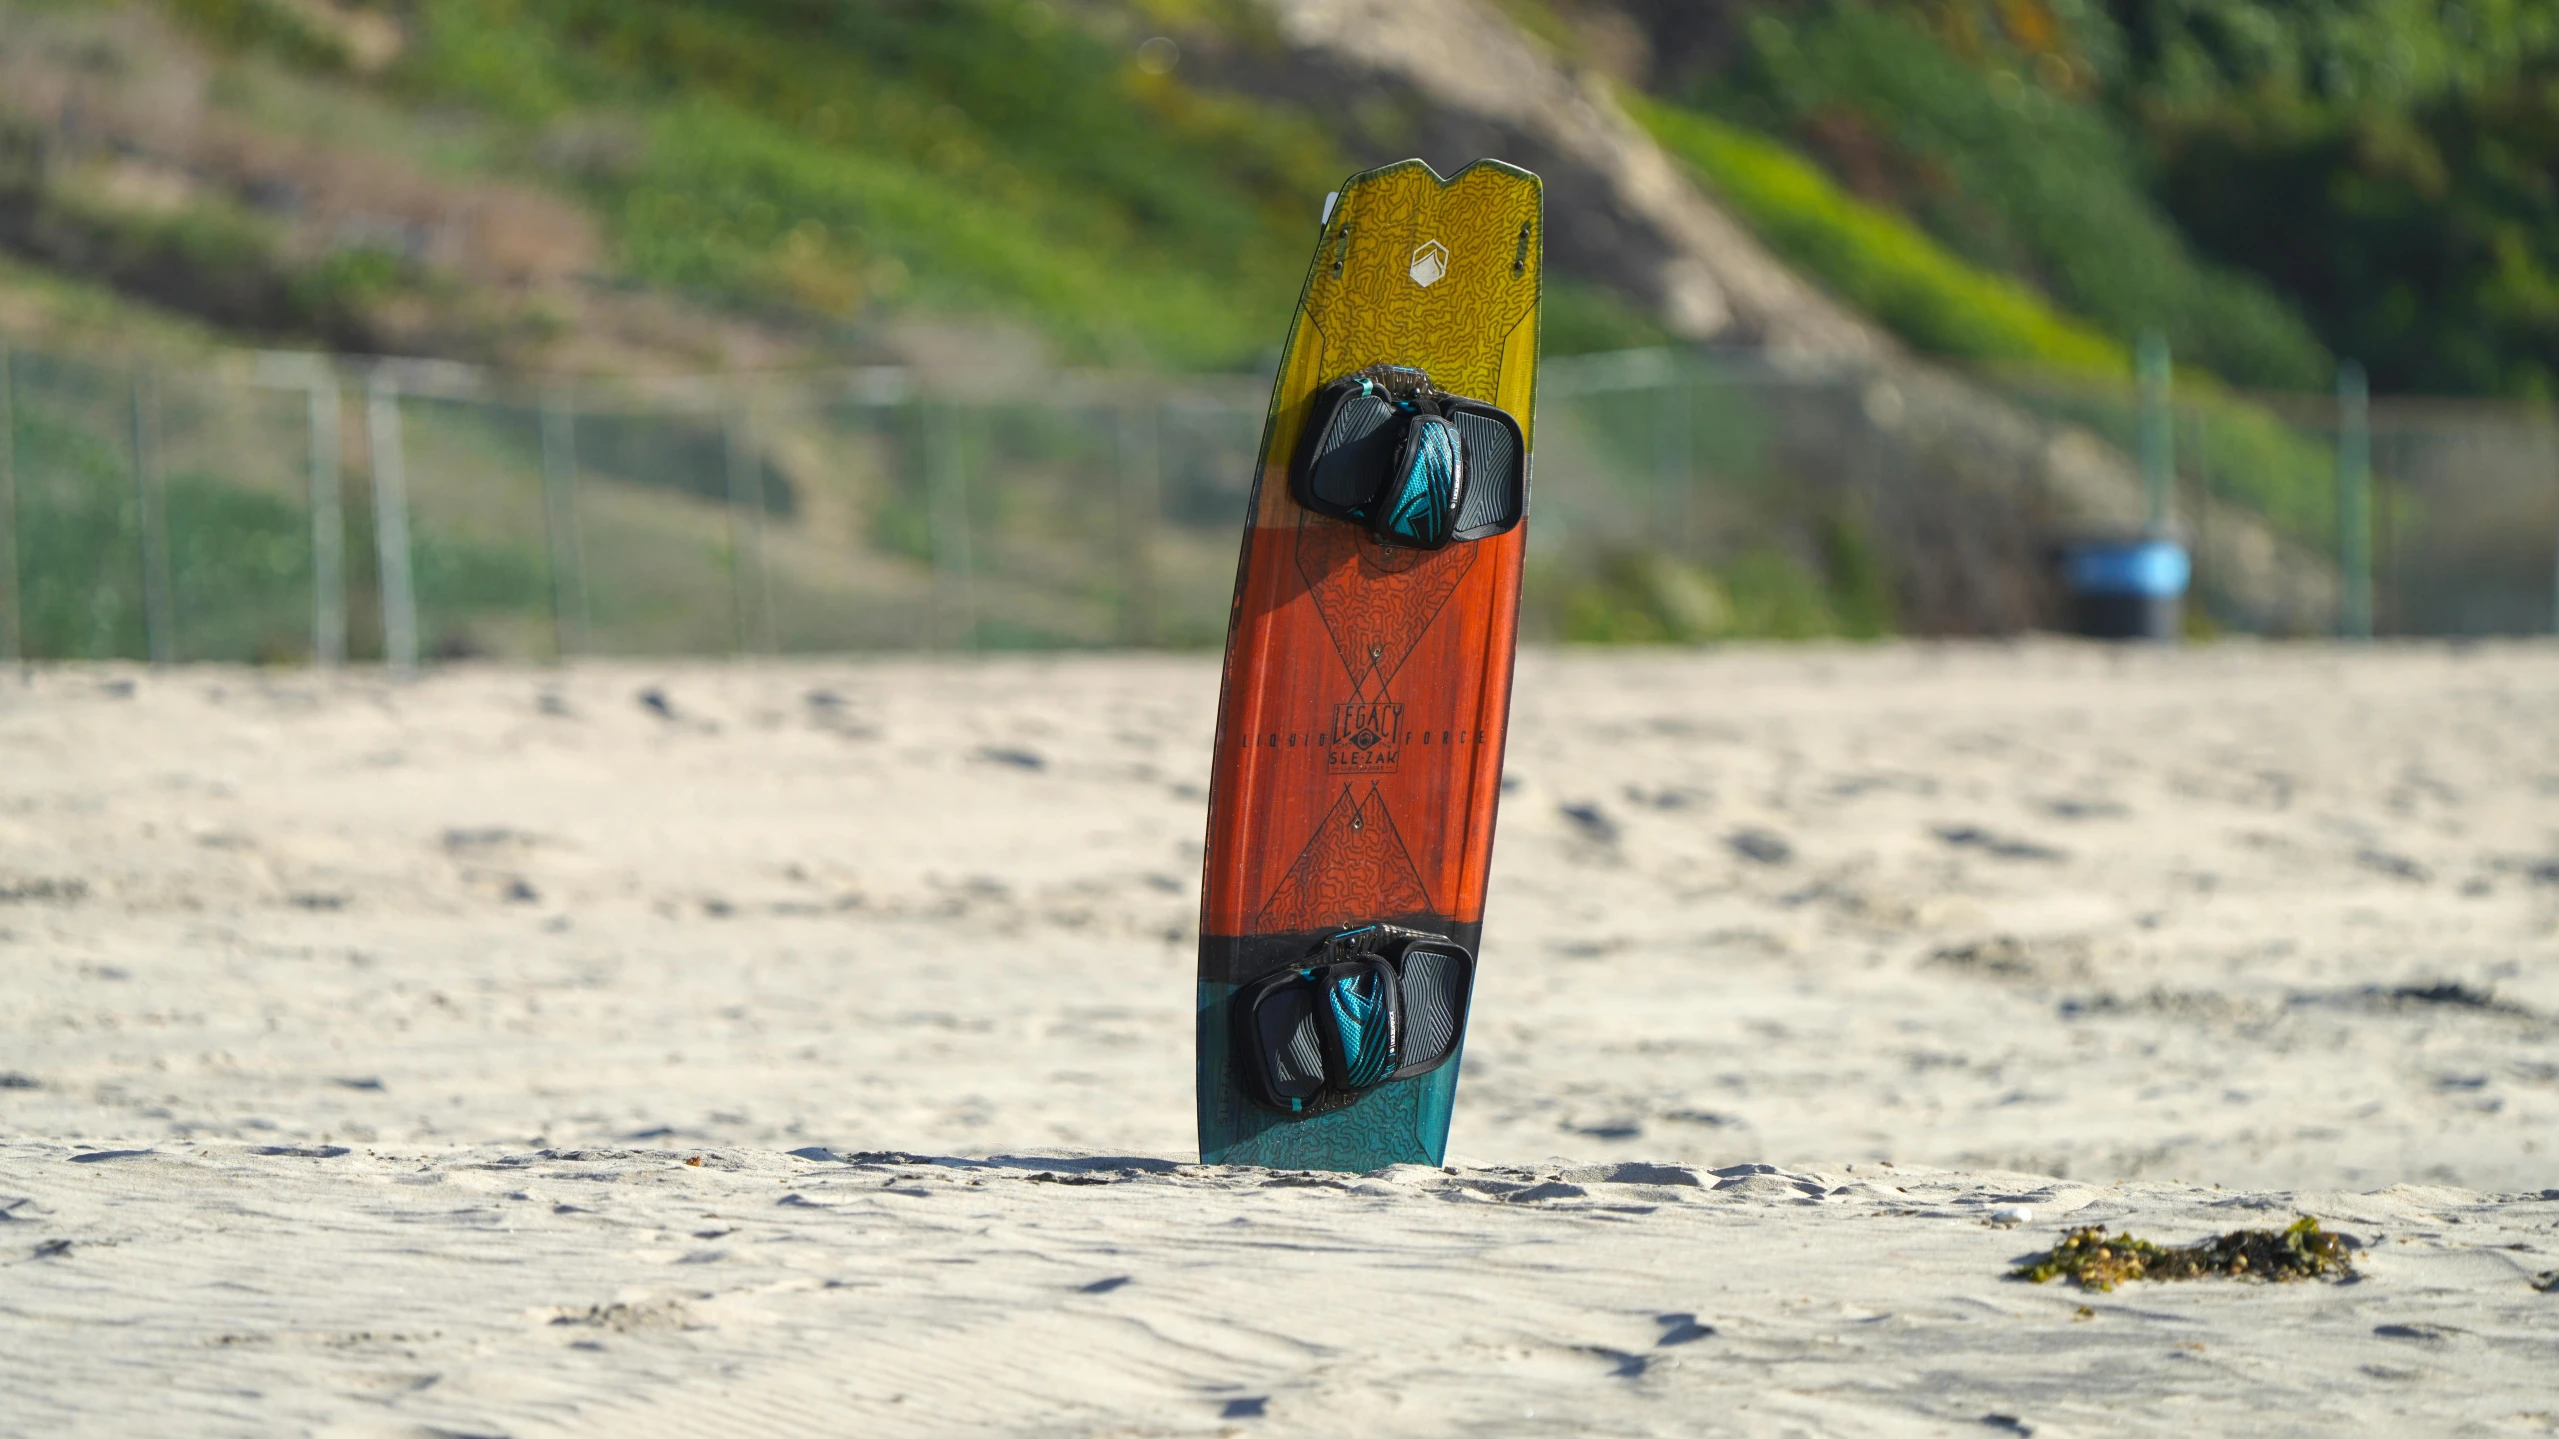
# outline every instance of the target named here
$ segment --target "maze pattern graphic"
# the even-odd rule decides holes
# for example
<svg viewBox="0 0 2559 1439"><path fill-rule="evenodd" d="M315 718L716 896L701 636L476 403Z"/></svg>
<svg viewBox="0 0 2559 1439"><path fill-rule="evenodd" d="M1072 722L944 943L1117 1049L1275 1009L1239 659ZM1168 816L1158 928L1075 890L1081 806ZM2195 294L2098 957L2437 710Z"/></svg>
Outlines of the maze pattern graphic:
<svg viewBox="0 0 2559 1439"><path fill-rule="evenodd" d="M1381 917L1429 912L1430 898L1377 788L1373 783L1364 802L1346 788L1257 917L1257 929L1267 934L1346 926Z"/></svg>
<svg viewBox="0 0 2559 1439"><path fill-rule="evenodd" d="M1351 680L1352 698L1385 699L1385 687L1464 577L1476 558L1476 545L1458 544L1432 553L1382 546L1367 530L1306 511L1299 516L1297 564L1313 602Z"/></svg>

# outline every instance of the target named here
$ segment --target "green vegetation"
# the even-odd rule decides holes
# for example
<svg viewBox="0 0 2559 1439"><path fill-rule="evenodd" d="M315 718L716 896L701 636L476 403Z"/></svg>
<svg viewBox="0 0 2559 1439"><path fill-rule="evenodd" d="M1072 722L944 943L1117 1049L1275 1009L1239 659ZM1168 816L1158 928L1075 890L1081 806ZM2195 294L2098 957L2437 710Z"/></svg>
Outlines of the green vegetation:
<svg viewBox="0 0 2559 1439"><path fill-rule="evenodd" d="M907 310L1004 320L1071 360L1194 369L1245 365L1267 348L1295 295L1314 227L1313 202L1349 169L1325 128L1299 109L1186 85L1175 45L1143 7L997 0L852 5L813 0L430 0L366 18L362 0L156 0L158 8L227 58L213 88L220 108L272 128L302 94L293 126L325 147L344 143L311 112L389 110L419 132L469 132L464 143L389 142L401 160L443 169L435 184L524 183L576 193L605 227L617 278L744 310L822 340ZM246 195L240 176L220 175L177 202L93 194L108 151L0 114L0 245L245 333L354 350L391 348L501 358L546 322L469 288L492 277L437 275L392 250L295 225L291 194ZM112 32L71 0L0 0L25 54L102 67L118 87L168 55L160 42ZM1180 26L1251 44L1253 11L1216 3L1181 7ZM376 30L390 37L387 53L350 38ZM351 149L386 147L378 123Z"/></svg>
<svg viewBox="0 0 2559 1439"><path fill-rule="evenodd" d="M43 135L16 118L0 112L0 243L73 276L217 325L251 333L286 333L348 348L366 348L370 316L395 300L425 292L433 283L416 265L373 245L348 246L313 261L291 254L277 225L226 196L195 196L174 207L137 207L115 201L88 173L59 166Z"/></svg>
<svg viewBox="0 0 2559 1439"><path fill-rule="evenodd" d="M1299 284L1318 197L1365 155L1437 133L1426 99L1383 93L1344 106L1297 96L1260 0L126 0L121 17L77 0L0 0L0 60L83 68L98 97L84 129L39 106L0 125L0 312L43 333L24 268L190 315L228 338L586 368L788 364L891 350L1158 368L1249 371L1265 363ZM2179 359L2180 459L2314 549L2334 541L2333 456L2231 386L2324 390L2335 353L2364 359L2379 386L2559 394L2559 8L2551 0L1806 0L1695 11L1601 0L1495 0L1530 34L1576 62L1624 68L1628 109L1785 258L1893 332L2131 447L2130 340L2157 327ZM1878 634L1893 627L1892 589L1857 516L1826 513L1820 478L1709 450L1750 426L1701 412L1679 437L1632 403L1590 442L1645 483L1704 567L1628 550L1554 592L1553 632L1590 640ZM101 479L83 497L31 495L23 542L63 542L30 631L58 651L131 652L140 643L127 486ZM168 503L216 539L175 565L289 618L308 579L261 538L299 533L292 502L191 470L171 477ZM455 531L419 540L434 619L503 594L520 642L545 610L538 552L439 550ZM1551 275L1542 336L1549 355L1674 345L1653 315L1590 273ZM582 432L585 472L617 483L682 470L695 497L718 500L725 459L716 425L626 466L601 418ZM1062 535L1097 516L1089 490L1111 457L1078 454L1035 510L971 516L992 533ZM879 549L928 561L932 505L902 450L898 486L866 514ZM527 214L519 255L488 259L452 217ZM139 119L166 101L221 144L163 145ZM990 578L1048 562L988 544L972 563ZM205 67L205 85L153 92L158 62ZM383 162L366 184L321 177L353 156ZM1717 513L1669 503L1705 474ZM1651 46L1588 23L1611 5ZM535 464L529 426L506 456L508 474ZM1075 592L1094 615L1122 604L1104 586ZM60 439L45 464L72 473L77 437ZM737 603L708 579L684 603Z"/></svg>
<svg viewBox="0 0 2559 1439"><path fill-rule="evenodd" d="M2040 409L2082 423L2132 452L2137 415L2128 348L2016 280L1961 258L1911 220L1849 194L1814 164L1777 142L1709 116L1634 96L1629 105L1670 152L1685 160L1784 256L1921 349L1983 364L2009 376ZM2215 495L2262 511L2288 532L2315 545L2326 545L2334 523L2334 457L2268 411L2231 394L2211 373L2180 365L2180 401L2192 415L2188 460L2207 464Z"/></svg>
<svg viewBox="0 0 2559 1439"><path fill-rule="evenodd" d="M2559 8L2546 3L2430 4L2377 0L2307 15L2226 1L2185 11L2149 6L2135 12L2123 92L2143 96L2138 113L2167 208L2202 245L2265 274L2301 304L2335 351L2362 359L2378 389L2559 397L2559 192L2548 158L2559 151ZM2243 45L2229 30L2242 22L2254 28Z"/></svg>
<svg viewBox="0 0 2559 1439"><path fill-rule="evenodd" d="M17 343L39 342L66 351L196 357L218 347L225 336L189 316L139 301L106 285L0 251L0 299Z"/></svg>
<svg viewBox="0 0 2559 1439"><path fill-rule="evenodd" d="M1561 638L1582 643L1688 643L1724 639L1878 638L1894 632L1896 617L1890 587L1864 531L1846 517L1832 514L1816 517L1812 560L1774 542L1753 547L1710 569L1686 563L1652 548L1625 548L1603 558L1587 579L1561 589Z"/></svg>
<svg viewBox="0 0 2559 1439"><path fill-rule="evenodd" d="M1550 356L1583 354L1663 346L1672 338L1654 321L1607 287L1569 277L1549 275L1541 301L1540 340L1542 353Z"/></svg>
<svg viewBox="0 0 2559 1439"><path fill-rule="evenodd" d="M331 68L343 67L351 58L341 38L313 24L308 14L278 0L167 0L171 11L213 38L233 46L268 50L301 65Z"/></svg>
<svg viewBox="0 0 2559 1439"><path fill-rule="evenodd" d="M2122 1232L2109 1239L2100 1227L2071 1230L2046 1256L2019 1265L2010 1276L2039 1284L2064 1276L2082 1288L2108 1292L2122 1282L2210 1277L2254 1278L2274 1282L2313 1278L2344 1278L2352 1276L2351 1243L2344 1235L2323 1229L2316 1218L2304 1217L2282 1231L2238 1230L2190 1246L2164 1247Z"/></svg>
<svg viewBox="0 0 2559 1439"><path fill-rule="evenodd" d="M1266 347L1294 297L1313 220L1305 207L1346 169L1320 130L1286 110L1190 89L1139 49L1147 35L1074 24L1043 0L958 0L941 4L817 5L795 0L449 0L417 11L415 41L396 78L418 100L465 103L517 124L528 159L565 167L610 221L623 265L633 277L713 298L851 319L899 303L1021 317L1089 358L1180 366L1232 366Z"/></svg>
<svg viewBox="0 0 2559 1439"><path fill-rule="evenodd" d="M2160 328L2181 355L2241 385L2309 389L2326 383L2330 354L2359 358L2380 390L2539 396L2559 394L2559 194L2546 160L2559 146L2559 5L2550 0L2019 0L1818 0L1806 6L1751 6L1716 64L1683 73L1664 98L1791 142L1859 198L1909 219L1968 261L2014 278L2117 338ZM1917 344L1935 345L1933 330L1906 329Z"/></svg>
<svg viewBox="0 0 2559 1439"><path fill-rule="evenodd" d="M408 44L380 77L356 77L345 40L284 0L165 0L171 12L224 47L392 97L419 113L473 116L473 167L573 188L608 228L616 268L628 279L829 333L910 311L1013 320L1073 360L1187 369L1250 366L1265 354L1297 291L1317 197L1352 168L1325 119L1298 107L1187 84L1176 35L1248 48L1269 44L1259 10L1240 2L1062 7L1045 0L962 0L860 6L797 0L438 0L402 10ZM262 276L271 325L361 347L354 322L429 282L380 256L280 275L271 248L251 246L223 273ZM1660 326L1606 288L1558 276L1545 333L1552 354L1660 343ZM171 274L203 275L210 265L169 265Z"/></svg>
<svg viewBox="0 0 2559 1439"><path fill-rule="evenodd" d="M2103 372L2134 334L2161 329L2183 362L2245 387L2323 389L2334 353L2362 359L2380 390L2559 394L2559 196L2542 161L2559 143L2559 0L1811 0L1753 0L1727 13L1624 12L1665 57L1642 117L1788 254L1919 347L1967 359ZM1242 0L157 0L157 7L244 61L472 133L465 170L575 190L606 227L613 272L835 337L911 310L1007 319L1075 361L1246 368L1266 350L1303 266L1309 202L1351 167L1346 153L1411 131L1410 104L1387 97L1340 115L1230 81L1276 47L1265 12ZM98 253L103 277L135 293L179 295L218 323L360 346L423 336L463 353L541 337L544 317L482 314L385 250L347 264L276 244L261 216L207 203L145 222L66 196L49 201L53 242L6 237L27 254ZM1659 328L1607 291L1559 275L1547 331L1551 353L1642 343ZM1600 57L1581 4L1500 0L1503 13L1577 64ZM371 322L441 308L464 313L426 330ZM16 10L74 16L69 0L6 0Z"/></svg>
<svg viewBox="0 0 2559 1439"><path fill-rule="evenodd" d="M2328 438L2304 433L2264 406L2234 395L2204 375L2179 372L2177 458L2180 470L2201 480L2214 497L2259 512L2290 538L2318 551L2335 543L2335 454ZM2022 374L2009 376L2011 394L2040 411L2078 423L2130 454L2138 451L2139 400L2130 384L2076 381L2072 378Z"/></svg>
<svg viewBox="0 0 2559 1439"><path fill-rule="evenodd" d="M68 416L67 406L27 404L23 393L13 412L17 502L14 518L21 651L29 659L148 659L142 511L128 448ZM167 476L163 488L178 658L266 662L301 659L309 654L313 597L308 513L301 505L215 472L192 468ZM452 614L533 610L548 602L547 573L541 552L462 541L413 522L412 555L417 590ZM367 535L350 533L348 554L361 562L370 552ZM350 575L351 600L364 601L369 574ZM378 654L378 636L358 636Z"/></svg>
<svg viewBox="0 0 2559 1439"><path fill-rule="evenodd" d="M2108 113L2080 97L2080 71L2061 59L2045 65L2013 45L1983 47L1967 58L1941 39L1942 27L1926 9L1881 8L1840 0L1791 17L1771 9L1751 17L1747 60L1708 103L1789 136L1810 149L1867 198L1910 217L1965 259L2021 280L2117 339L2160 329L2178 354L2233 381L2267 387L2316 387L2327 380L2331 363L2305 324L2258 281L2198 260L2147 189L2132 145Z"/></svg>
<svg viewBox="0 0 2559 1439"><path fill-rule="evenodd" d="M22 404L14 414L18 499L15 526L19 615L24 653L34 657L95 658L144 655L138 511L129 470L116 450L94 435Z"/></svg>
<svg viewBox="0 0 2559 1439"><path fill-rule="evenodd" d="M2126 374L2130 362L2124 345L2054 307L2025 284L1959 259L1909 220L1847 194L1822 171L1779 143L1699 113L1631 96L1630 106L1668 150L1691 164L1787 258L1801 265L1846 299L1922 348L1970 360L2019 362L2085 372Z"/></svg>

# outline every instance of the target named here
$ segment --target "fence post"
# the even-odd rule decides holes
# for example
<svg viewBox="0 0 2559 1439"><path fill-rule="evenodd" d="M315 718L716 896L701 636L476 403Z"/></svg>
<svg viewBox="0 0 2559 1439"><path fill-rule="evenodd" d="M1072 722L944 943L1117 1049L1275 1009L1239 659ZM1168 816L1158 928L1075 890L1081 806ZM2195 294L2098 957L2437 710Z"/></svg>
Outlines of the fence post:
<svg viewBox="0 0 2559 1439"><path fill-rule="evenodd" d="M1160 410L1153 400L1142 399L1123 406L1118 413L1118 561L1122 580L1121 643L1133 647L1149 647L1158 641L1153 561L1155 530L1160 518Z"/></svg>
<svg viewBox="0 0 2559 1439"><path fill-rule="evenodd" d="M551 553L555 656L564 661L588 649L587 601L584 582L582 533L577 507L578 480L573 399L564 392L555 389L545 394L541 415L543 477L546 525Z"/></svg>
<svg viewBox="0 0 2559 1439"><path fill-rule="evenodd" d="M2394 517L2393 474L2399 467L2370 460L2367 464L2367 513L2369 521L2368 602L2367 634L2378 634L2384 627L2395 627L2399 612L2401 570L2398 533ZM2379 459L2393 459L2392 436L2385 431L2376 446L2368 437L2368 452L2377 451ZM2372 435L2372 427L2367 419L2366 435Z"/></svg>
<svg viewBox="0 0 2559 1439"><path fill-rule="evenodd" d="M946 624L957 619L948 636L953 646L974 651L977 640L972 549L966 490L966 474L956 404L930 403L925 407L929 496L928 525L938 603Z"/></svg>
<svg viewBox="0 0 2559 1439"><path fill-rule="evenodd" d="M378 368L368 382L368 421L386 665L397 671L414 670L418 660L417 615L413 582L397 381Z"/></svg>
<svg viewBox="0 0 2559 1439"><path fill-rule="evenodd" d="M2140 409L2139 450L2147 510L2146 533L2153 538L2164 537L2168 531L2174 463L2174 438L2172 400L2173 371L2170 352L2165 337L2155 330L2142 335L2137 352Z"/></svg>
<svg viewBox="0 0 2559 1439"><path fill-rule="evenodd" d="M11 354L5 342L0 342L0 661L15 663L24 659L18 568L14 374Z"/></svg>
<svg viewBox="0 0 2559 1439"><path fill-rule="evenodd" d="M155 375L138 367L131 379L131 438L139 522L143 599L147 650L151 664L164 666L175 661L175 626L169 534L159 451L159 401Z"/></svg>
<svg viewBox="0 0 2559 1439"><path fill-rule="evenodd" d="M2367 380L2363 368L2353 360L2341 362L2337 377L2338 509L2341 592L2341 633L2349 639L2369 639L2372 633L2370 486L2370 448Z"/></svg>
<svg viewBox="0 0 2559 1439"><path fill-rule="evenodd" d="M737 614L738 650L743 653L773 653L776 649L771 587L764 550L765 506L761 459L754 447L752 399L742 393L731 400L724 413L725 466L730 512L733 587Z"/></svg>
<svg viewBox="0 0 2559 1439"><path fill-rule="evenodd" d="M313 630L315 663L327 669L345 664L347 636L343 501L340 472L342 401L335 375L323 364L306 391L310 437L309 480L314 613Z"/></svg>
<svg viewBox="0 0 2559 1439"><path fill-rule="evenodd" d="M1871 370L1846 372L1834 382L1838 387L1834 402L1864 441L1858 448L1856 469L1862 494L1864 523L1886 554L1912 551L1919 522L1914 512L1916 498L1898 485L1897 466L1899 447L1893 439L1906 413L1906 400L1896 385L1882 374ZM1915 586L1888 582L1895 628L1911 625ZM2047 505L2040 494L2031 492L2022 500L2030 514L2040 515Z"/></svg>
<svg viewBox="0 0 2559 1439"><path fill-rule="evenodd" d="M2201 608L2207 574L2207 553L2210 528L2211 484L2209 435L2204 410L2197 408L2190 411L2189 444L2193 457L2194 480L2191 490L2189 607Z"/></svg>
<svg viewBox="0 0 2559 1439"><path fill-rule="evenodd" d="M1692 452L1693 415L1690 379L1676 351L1665 349L1656 404L1654 444L1658 503L1654 518L1659 533L1671 540L1665 549L1678 560L1689 560L1695 545L1691 521L1693 478Z"/></svg>

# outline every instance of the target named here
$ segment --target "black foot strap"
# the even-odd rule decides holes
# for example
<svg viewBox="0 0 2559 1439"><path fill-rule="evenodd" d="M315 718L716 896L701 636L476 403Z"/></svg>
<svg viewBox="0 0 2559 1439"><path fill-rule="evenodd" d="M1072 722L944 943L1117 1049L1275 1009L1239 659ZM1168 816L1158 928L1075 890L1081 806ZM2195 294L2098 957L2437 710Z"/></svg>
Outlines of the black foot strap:
<svg viewBox="0 0 2559 1439"><path fill-rule="evenodd" d="M1378 363L1329 383L1313 397L1290 472L1293 495L1307 508L1366 527L1381 544L1427 550L1504 533L1527 512L1528 454L1519 422L1494 405L1442 392L1423 371Z"/></svg>
<svg viewBox="0 0 2559 1439"><path fill-rule="evenodd" d="M1457 1052L1471 993L1473 958L1464 947L1437 935L1373 924L1335 934L1308 961L1247 986L1236 998L1237 1056L1247 1091L1266 1107L1288 1114L1312 1114L1342 1107L1383 1083L1424 1074L1442 1065Z"/></svg>

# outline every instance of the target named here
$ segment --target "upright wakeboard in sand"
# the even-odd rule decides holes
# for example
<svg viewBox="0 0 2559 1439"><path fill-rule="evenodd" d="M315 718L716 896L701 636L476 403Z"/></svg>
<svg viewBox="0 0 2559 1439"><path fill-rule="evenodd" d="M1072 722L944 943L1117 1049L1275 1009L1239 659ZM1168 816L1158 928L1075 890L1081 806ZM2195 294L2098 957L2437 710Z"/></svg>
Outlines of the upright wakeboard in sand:
<svg viewBox="0 0 2559 1439"><path fill-rule="evenodd" d="M1260 451L1227 646L1209 812L1198 981L1198 1127L1203 1162L1356 1171L1402 1162L1440 1164L1446 1147L1499 797L1525 539L1526 455L1533 406L1544 234L1540 180L1502 162L1478 161L1447 180L1417 159L1352 176L1327 215L1282 359ZM1516 422L1514 458L1483 426L1467 431L1471 477L1514 463L1514 513L1477 524L1502 502L1479 486L1451 542L1436 550L1380 543L1372 527L1314 512L1292 494L1291 468L1320 389L1376 364L1421 370L1437 395L1487 402ZM1409 981L1403 1020L1417 1045L1440 1042L1445 1062L1290 1111L1274 1103L1248 1028L1272 986L1323 984L1326 958L1364 960L1373 942L1339 937L1368 925L1386 925ZM1323 1029L1322 1063L1357 1065L1361 1029ZM1418 967L1464 965L1455 989L1421 993ZM1298 1068L1316 1066L1318 1032L1311 1017L1296 1031ZM1342 994L1358 1002L1364 971L1351 964ZM1453 961L1427 937L1463 947ZM1474 452L1477 435L1492 436L1491 454Z"/></svg>

